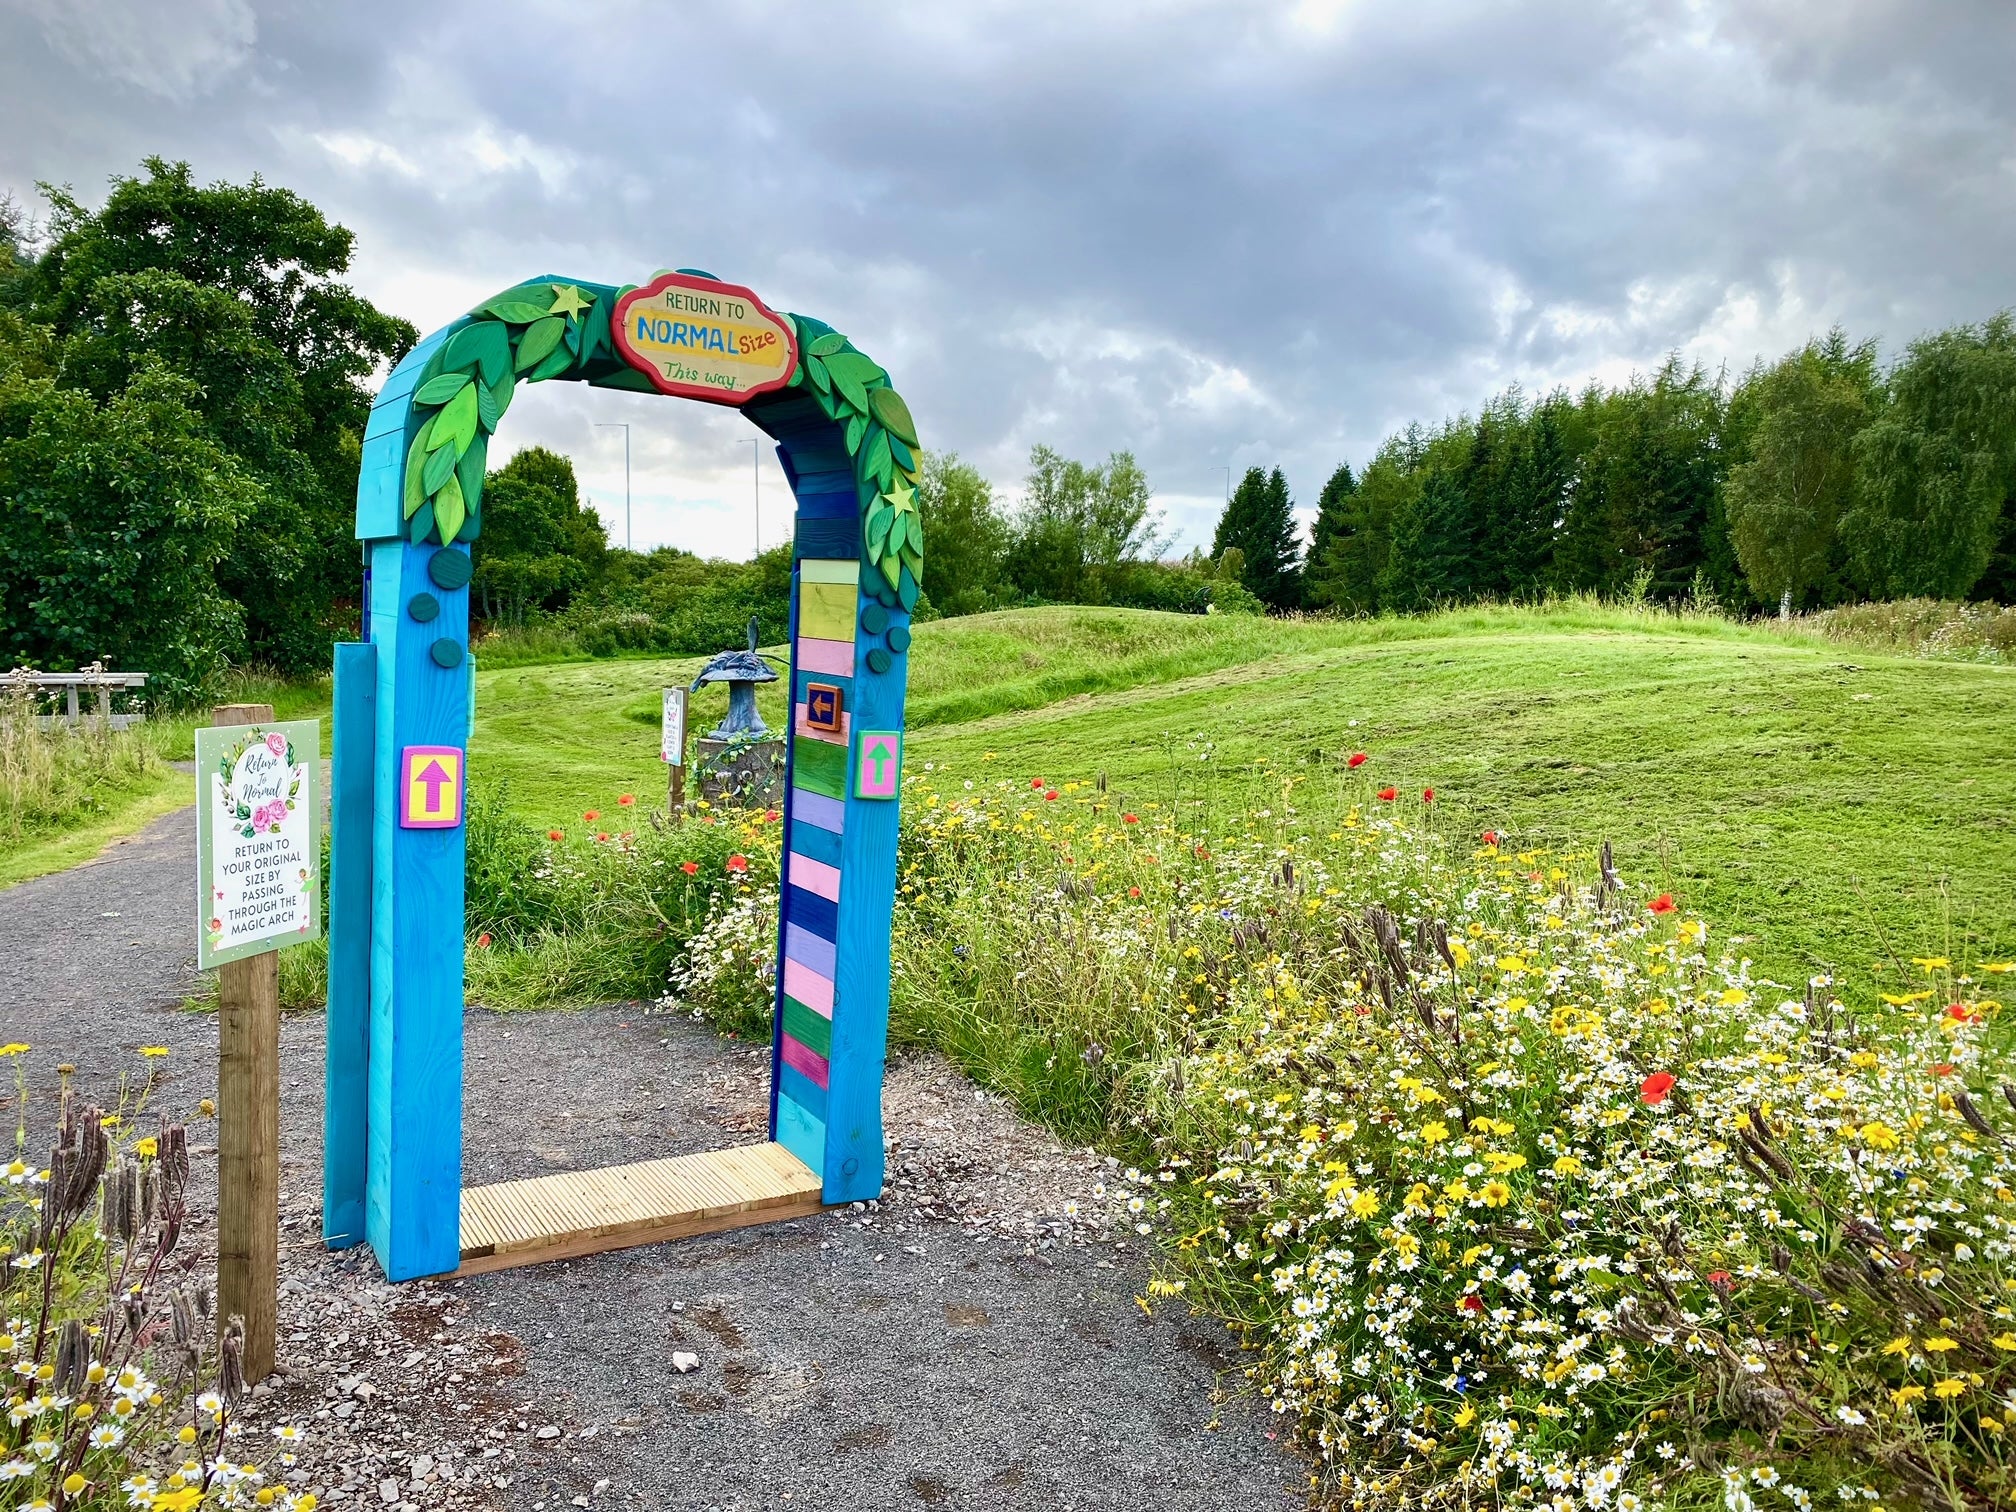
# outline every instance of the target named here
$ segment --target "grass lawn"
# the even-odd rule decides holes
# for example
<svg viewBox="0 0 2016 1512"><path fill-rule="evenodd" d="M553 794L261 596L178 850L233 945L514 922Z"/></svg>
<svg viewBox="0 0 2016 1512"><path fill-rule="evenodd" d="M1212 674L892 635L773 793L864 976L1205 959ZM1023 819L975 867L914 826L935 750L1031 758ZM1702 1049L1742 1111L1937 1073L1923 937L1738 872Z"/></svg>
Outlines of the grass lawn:
<svg viewBox="0 0 2016 1512"><path fill-rule="evenodd" d="M1081 609L1019 611L920 626L912 656L910 761L934 761L973 777L1108 777L1149 797L1172 763L1197 759L1188 738L1209 738L1221 764L1268 759L1312 780L1297 801L1321 809L1344 754L1370 751L1363 773L1392 781L1417 812L1423 786L1435 787L1434 823L1465 835L1491 826L1531 845L1589 848L1609 838L1625 875L1671 889L1722 928L1752 936L1759 967L1789 978L1823 966L1857 975L1918 953L2005 960L2016 953L2016 907L2006 881L2016 867L2016 669L1889 657L1718 621L1572 607L1556 611L1475 610L1410 621L1288 623ZM509 779L514 807L543 825L577 823L584 808L610 809L621 791L661 803L665 772L655 758L659 687L694 675L698 659L591 662L480 673L472 768L478 779ZM726 694L712 690L696 699L695 732L718 719ZM760 701L766 721L781 723L781 693Z"/></svg>

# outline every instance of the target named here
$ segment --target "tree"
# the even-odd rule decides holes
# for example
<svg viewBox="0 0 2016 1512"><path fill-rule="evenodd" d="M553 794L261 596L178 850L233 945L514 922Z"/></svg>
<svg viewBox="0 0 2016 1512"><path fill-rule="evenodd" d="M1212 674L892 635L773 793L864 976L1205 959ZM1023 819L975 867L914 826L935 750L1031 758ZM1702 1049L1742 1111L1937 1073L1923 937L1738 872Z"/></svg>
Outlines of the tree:
<svg viewBox="0 0 2016 1512"><path fill-rule="evenodd" d="M472 591L480 614L491 622L521 624L528 611L563 608L575 593L601 577L608 553L606 528L597 514L581 505L575 474L569 459L540 446L520 451L485 480L483 530L472 547Z"/></svg>
<svg viewBox="0 0 2016 1512"><path fill-rule="evenodd" d="M24 317L51 327L66 349L63 383L88 389L102 404L124 390L146 363L189 374L199 386L188 402L213 438L262 484L262 505L217 567L220 584L247 609L251 653L296 671L325 668L331 636L350 632L359 576L352 524L360 441L372 401L367 379L409 349L417 333L336 281L349 265L355 238L298 196L262 183L196 185L187 164L149 158L145 177L117 178L104 205L92 212L67 190L44 187L53 207L48 246L16 293Z"/></svg>
<svg viewBox="0 0 2016 1512"><path fill-rule="evenodd" d="M1309 567L1327 603L1354 614L1373 614L1382 607L1380 591L1390 561L1394 520L1412 506L1422 483L1416 470L1428 440L1418 424L1384 441L1345 503L1342 529Z"/></svg>
<svg viewBox="0 0 2016 1512"><path fill-rule="evenodd" d="M1117 570L1154 555L1160 548L1159 515L1152 513L1147 479L1130 452L1115 452L1099 467L1088 467L1039 444L1033 450L1024 500L1015 522L1008 577L1021 594L1053 602L1106 603Z"/></svg>
<svg viewBox="0 0 2016 1512"><path fill-rule="evenodd" d="M1304 603L1313 608L1333 607L1338 601L1333 586L1321 570L1338 541L1349 535L1353 527L1351 505L1358 489L1358 482L1348 462L1340 462L1321 491L1303 572Z"/></svg>
<svg viewBox="0 0 2016 1512"><path fill-rule="evenodd" d="M243 611L217 586L216 569L232 550L237 530L267 504L262 488L207 434L192 381L150 365L102 406L86 393L0 367L0 568L0 656L8 663L71 668L100 658L118 669L150 672L150 696L178 702L204 692L244 647Z"/></svg>
<svg viewBox="0 0 2016 1512"><path fill-rule="evenodd" d="M1287 609L1299 606L1301 570L1290 496L1283 473L1277 466L1269 474L1256 467L1248 469L1222 514L1213 541L1212 556L1219 559L1228 548L1239 548L1244 558L1243 585L1271 609Z"/></svg>
<svg viewBox="0 0 2016 1512"><path fill-rule="evenodd" d="M1012 533L989 484L977 469L950 453L926 452L918 491L918 508L930 546L927 587L932 603L942 615L962 615L994 607L1005 597L1004 567Z"/></svg>
<svg viewBox="0 0 2016 1512"><path fill-rule="evenodd" d="M1417 494L1394 518L1390 557L1380 585L1381 608L1402 612L1417 612L1472 597L1478 542L1473 510L1456 471L1440 467L1427 467Z"/></svg>
<svg viewBox="0 0 2016 1512"><path fill-rule="evenodd" d="M1853 495L1841 524L1851 574L1863 591L1878 597L1927 596L1958 599L1972 592L1990 565L2016 485L2016 326L2005 312L1978 326L1959 326L1915 342L1889 377L1884 411L1855 436Z"/></svg>
<svg viewBox="0 0 2016 1512"><path fill-rule="evenodd" d="M1748 411L1746 458L1730 468L1721 493L1728 531L1749 586L1760 600L1791 605L1839 598L1840 521L1851 500L1855 474L1853 441L1872 416L1877 387L1874 343L1851 346L1838 326L1824 338L1747 377L1732 405Z"/></svg>

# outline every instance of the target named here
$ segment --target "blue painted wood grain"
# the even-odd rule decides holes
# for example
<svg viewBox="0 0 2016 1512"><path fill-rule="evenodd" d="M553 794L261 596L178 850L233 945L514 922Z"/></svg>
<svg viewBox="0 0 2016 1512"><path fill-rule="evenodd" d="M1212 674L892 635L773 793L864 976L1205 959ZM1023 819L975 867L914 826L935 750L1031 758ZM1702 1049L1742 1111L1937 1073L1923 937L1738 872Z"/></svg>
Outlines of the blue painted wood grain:
<svg viewBox="0 0 2016 1512"><path fill-rule="evenodd" d="M373 641L377 648L378 711L375 781L388 800L376 808L373 853L373 939L366 1230L384 1273L395 1281L451 1271L460 1263L464 829L403 829L397 825L397 765L402 748L422 743L467 747L469 707L465 672L436 666L428 650L444 634L466 642L469 589L443 590L427 578L426 562L436 549L394 540L373 545ZM405 600L425 587L442 606L435 622L422 626L404 613Z"/></svg>
<svg viewBox="0 0 2016 1512"><path fill-rule="evenodd" d="M825 1138L825 1123L789 1098L777 1097L772 1137L817 1174L823 1169Z"/></svg>
<svg viewBox="0 0 2016 1512"><path fill-rule="evenodd" d="M899 801L854 798L850 781L842 840L842 887L837 913L838 945L826 1126L825 1202L839 1203L880 1197L885 1175L882 1104L889 1007L889 947L895 890ZM907 659L897 659L887 673L870 672L866 658L874 640L865 636L857 640L852 729L902 730ZM908 624L908 615L892 611L891 624Z"/></svg>
<svg viewBox="0 0 2016 1512"><path fill-rule="evenodd" d="M792 1066L780 1064L778 1071L779 1097L786 1098L823 1123L827 1117L828 1092Z"/></svg>
<svg viewBox="0 0 2016 1512"><path fill-rule="evenodd" d="M839 834L801 820L794 820L789 827L789 851L835 867L841 863L841 844Z"/></svg>
<svg viewBox="0 0 2016 1512"><path fill-rule="evenodd" d="M858 519L807 519L799 523L794 541L795 558L844 559L858 555L860 548L860 528Z"/></svg>
<svg viewBox="0 0 2016 1512"><path fill-rule="evenodd" d="M837 904L813 892L787 883L783 891L782 915L785 920L798 924L810 932L829 939L837 939Z"/></svg>
<svg viewBox="0 0 2016 1512"><path fill-rule="evenodd" d="M843 712L851 705L852 681L851 676L803 671L798 671L793 674L794 690L794 703L806 702L808 687L815 682L838 687L841 691ZM795 645L796 637L791 642Z"/></svg>
<svg viewBox="0 0 2016 1512"><path fill-rule="evenodd" d="M328 1248L342 1250L365 1239L368 1061L376 685L375 648L370 643L341 643L334 648L332 737L327 1007L325 1017L325 1062L323 1236Z"/></svg>
<svg viewBox="0 0 2016 1512"><path fill-rule="evenodd" d="M786 923L782 932L784 958L796 961L829 980L833 978L836 967L836 946L834 942L807 931L800 926Z"/></svg>

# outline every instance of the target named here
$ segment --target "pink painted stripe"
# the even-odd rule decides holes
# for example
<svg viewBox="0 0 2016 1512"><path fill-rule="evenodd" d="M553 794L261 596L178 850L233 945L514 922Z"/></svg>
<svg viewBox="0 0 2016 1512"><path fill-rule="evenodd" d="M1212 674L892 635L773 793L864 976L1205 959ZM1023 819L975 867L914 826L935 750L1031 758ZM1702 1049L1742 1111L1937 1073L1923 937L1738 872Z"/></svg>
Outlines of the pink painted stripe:
<svg viewBox="0 0 2016 1512"><path fill-rule="evenodd" d="M822 1016L831 1019L834 995L834 982L796 960L787 958L784 963L784 986L786 993Z"/></svg>
<svg viewBox="0 0 2016 1512"><path fill-rule="evenodd" d="M854 671L855 649L852 641L838 641L802 636L797 641L796 671L851 677Z"/></svg>
<svg viewBox="0 0 2016 1512"><path fill-rule="evenodd" d="M822 1089L829 1088L829 1062L786 1033L781 1037L781 1059L787 1064L798 1070Z"/></svg>
<svg viewBox="0 0 2016 1512"><path fill-rule="evenodd" d="M838 733L811 728L806 721L806 705L801 702L795 706L795 730L797 734L809 738L842 745L848 744L851 716L843 711L841 717L841 727Z"/></svg>
<svg viewBox="0 0 2016 1512"><path fill-rule="evenodd" d="M789 879L792 885L802 888L837 904L839 900L840 876L839 868L793 851L789 860Z"/></svg>

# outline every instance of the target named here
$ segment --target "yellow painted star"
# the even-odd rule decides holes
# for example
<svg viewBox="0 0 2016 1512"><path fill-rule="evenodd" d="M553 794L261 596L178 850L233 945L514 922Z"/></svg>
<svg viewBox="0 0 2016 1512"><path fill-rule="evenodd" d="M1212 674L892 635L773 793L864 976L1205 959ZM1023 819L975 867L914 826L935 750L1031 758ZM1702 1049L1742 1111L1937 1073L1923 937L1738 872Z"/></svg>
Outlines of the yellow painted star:
<svg viewBox="0 0 2016 1512"><path fill-rule="evenodd" d="M593 304L593 300L587 298L579 288L571 285L556 284L549 286L554 290L555 298L548 315L560 315L571 316L589 309Z"/></svg>
<svg viewBox="0 0 2016 1512"><path fill-rule="evenodd" d="M900 478L895 486L881 497L891 504L898 512L911 512L914 508L914 498L915 490Z"/></svg>

